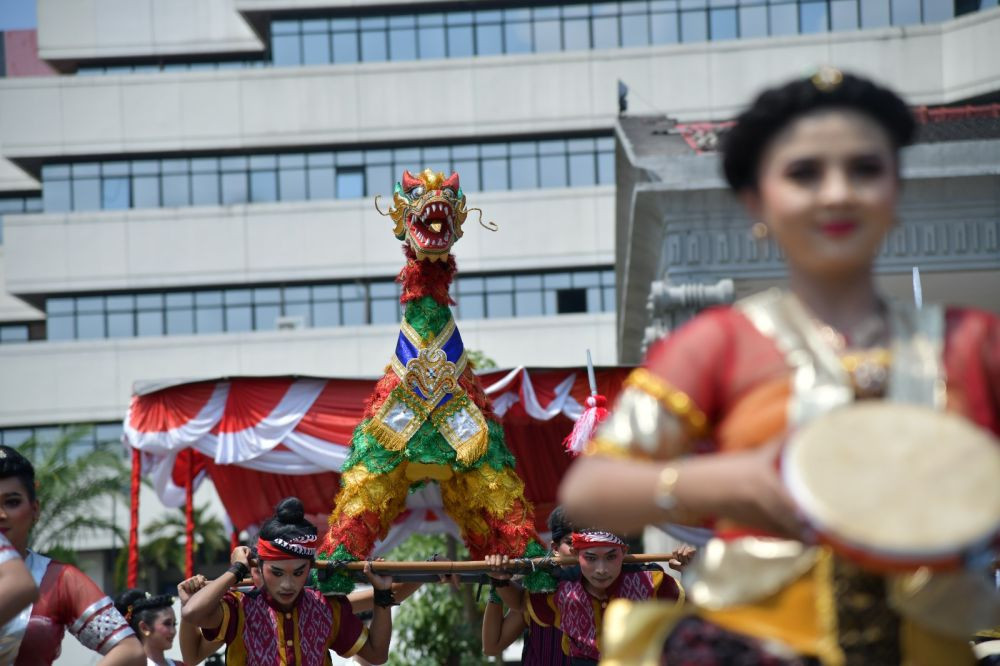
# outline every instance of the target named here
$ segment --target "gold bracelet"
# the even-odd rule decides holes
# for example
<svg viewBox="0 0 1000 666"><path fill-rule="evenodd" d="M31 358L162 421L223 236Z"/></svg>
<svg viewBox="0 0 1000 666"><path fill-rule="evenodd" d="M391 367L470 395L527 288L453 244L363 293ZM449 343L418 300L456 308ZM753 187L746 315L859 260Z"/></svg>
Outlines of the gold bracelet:
<svg viewBox="0 0 1000 666"><path fill-rule="evenodd" d="M663 467L659 474L654 493L654 504L660 508L668 512L675 512L678 507L678 502L674 494L675 488L680 476L677 465L671 463Z"/></svg>

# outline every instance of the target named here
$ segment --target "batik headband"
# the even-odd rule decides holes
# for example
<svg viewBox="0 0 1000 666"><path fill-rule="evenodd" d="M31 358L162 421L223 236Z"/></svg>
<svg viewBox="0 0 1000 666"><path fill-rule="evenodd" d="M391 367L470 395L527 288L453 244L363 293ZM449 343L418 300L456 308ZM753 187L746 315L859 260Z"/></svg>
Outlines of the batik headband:
<svg viewBox="0 0 1000 666"><path fill-rule="evenodd" d="M617 547L623 549L627 549L627 544L622 538L613 533L607 531L593 530L588 530L581 532L573 532L572 545L575 550L580 551L588 548L603 547Z"/></svg>
<svg viewBox="0 0 1000 666"><path fill-rule="evenodd" d="M316 552L315 546L305 544L314 544L318 539L316 535L304 535L293 539L289 541L279 537L271 540L266 540L258 537L257 547L258 557L261 561L296 559L314 559Z"/></svg>

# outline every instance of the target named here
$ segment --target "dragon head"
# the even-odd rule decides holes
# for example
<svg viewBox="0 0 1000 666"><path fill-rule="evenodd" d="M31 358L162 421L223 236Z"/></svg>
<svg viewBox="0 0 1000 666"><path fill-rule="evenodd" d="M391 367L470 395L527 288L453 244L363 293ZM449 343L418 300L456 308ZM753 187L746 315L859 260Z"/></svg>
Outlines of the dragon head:
<svg viewBox="0 0 1000 666"><path fill-rule="evenodd" d="M458 174L454 172L446 179L443 173L425 169L417 178L408 171L403 172L401 181L395 184L393 199L393 206L388 213L394 223L394 234L397 239L406 241L416 254L417 260L437 261L446 259L452 246L463 235L462 226L468 214L465 196L460 187Z"/></svg>

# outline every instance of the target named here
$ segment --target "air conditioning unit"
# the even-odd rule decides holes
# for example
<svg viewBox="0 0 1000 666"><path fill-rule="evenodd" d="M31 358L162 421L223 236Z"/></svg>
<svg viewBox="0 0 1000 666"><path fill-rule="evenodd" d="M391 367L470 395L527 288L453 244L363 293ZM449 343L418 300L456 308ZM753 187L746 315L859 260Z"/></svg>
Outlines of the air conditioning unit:
<svg viewBox="0 0 1000 666"><path fill-rule="evenodd" d="M276 330L283 331L297 330L306 328L306 320L304 316L282 316L276 318Z"/></svg>

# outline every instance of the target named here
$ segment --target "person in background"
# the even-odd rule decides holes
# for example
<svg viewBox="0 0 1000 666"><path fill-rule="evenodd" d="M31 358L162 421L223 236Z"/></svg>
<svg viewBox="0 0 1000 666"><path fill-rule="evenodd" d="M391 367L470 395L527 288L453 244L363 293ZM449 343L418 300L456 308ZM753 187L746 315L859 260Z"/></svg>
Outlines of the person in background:
<svg viewBox="0 0 1000 666"><path fill-rule="evenodd" d="M0 531L22 558L38 589L38 600L29 608L22 611L0 628L0 664L13 664L17 666L50 666L59 656L64 632L68 629L83 646L102 655L99 666L143 666L146 662L146 656L140 643L109 597L85 574L76 567L53 560L28 548L32 527L38 518L40 509L35 490L35 473L32 464L16 450L7 446L0 446Z"/></svg>
<svg viewBox="0 0 1000 666"><path fill-rule="evenodd" d="M173 597L166 595L152 596L142 590L130 589L120 594L115 601L115 606L125 618L142 643L147 659L147 666L185 666L185 662L176 662L163 654L172 647L177 631L177 621L173 609Z"/></svg>

